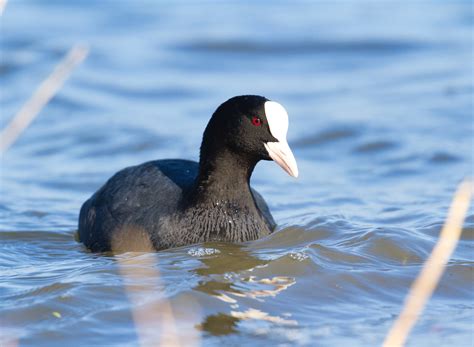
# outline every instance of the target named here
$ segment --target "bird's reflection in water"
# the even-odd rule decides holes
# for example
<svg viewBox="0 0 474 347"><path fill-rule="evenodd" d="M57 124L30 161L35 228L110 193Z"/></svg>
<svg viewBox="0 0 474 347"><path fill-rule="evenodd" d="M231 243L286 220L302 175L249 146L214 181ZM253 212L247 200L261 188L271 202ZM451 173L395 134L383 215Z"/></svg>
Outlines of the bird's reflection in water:
<svg viewBox="0 0 474 347"><path fill-rule="evenodd" d="M237 332L236 326L240 319L227 314L221 313L210 315L206 316L204 320L198 327L201 330L216 336L225 335Z"/></svg>
<svg viewBox="0 0 474 347"><path fill-rule="evenodd" d="M199 259L205 266L192 271L204 279L193 289L214 297L228 304L229 312L220 312L206 316L201 324L196 327L215 336L236 333L238 321L255 319L285 325L296 325L297 321L277 316L273 316L254 308L248 306L248 300L245 304L246 308L240 308L243 304L240 299L247 298L263 302L265 297L274 297L295 283L295 278L283 276L274 276L266 278L254 274L254 270L265 266L269 261L261 259L252 254L244 245L207 243L206 246L221 251L210 256Z"/></svg>

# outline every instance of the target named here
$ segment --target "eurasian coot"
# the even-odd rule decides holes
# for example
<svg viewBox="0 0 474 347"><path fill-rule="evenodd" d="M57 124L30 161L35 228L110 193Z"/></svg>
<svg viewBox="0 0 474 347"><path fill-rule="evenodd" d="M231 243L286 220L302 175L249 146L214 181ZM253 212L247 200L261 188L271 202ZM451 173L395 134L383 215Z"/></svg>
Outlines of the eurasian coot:
<svg viewBox="0 0 474 347"><path fill-rule="evenodd" d="M287 142L288 116L283 106L262 96L247 95L234 97L220 105L212 116L205 130L201 146L199 163L187 160L171 159L153 161L121 170L112 177L89 199L82 206L79 218L79 239L92 251L124 251L159 250L207 241L219 241L238 242L253 240L269 234L275 229L275 223L267 205L261 195L251 188L249 182L254 166L261 160L274 160L291 176L298 177L297 164Z"/></svg>

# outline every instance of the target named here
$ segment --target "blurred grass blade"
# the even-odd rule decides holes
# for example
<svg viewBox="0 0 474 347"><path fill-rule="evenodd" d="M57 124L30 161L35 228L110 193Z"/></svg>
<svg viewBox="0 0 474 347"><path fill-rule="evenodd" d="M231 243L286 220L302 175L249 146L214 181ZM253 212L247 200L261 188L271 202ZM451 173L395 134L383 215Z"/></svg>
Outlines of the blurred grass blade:
<svg viewBox="0 0 474 347"><path fill-rule="evenodd" d="M136 326L138 336L141 347L164 346L182 346L179 340L178 334L171 306L166 299L161 300L157 303L145 305L141 304L142 300L148 294L153 292L155 287L161 287L153 281L159 281L160 275L157 268L154 268L158 259L151 254L133 257L117 257L121 276L124 278L124 282L127 294L131 302L133 319ZM163 331L166 331L166 338L163 337ZM152 284L145 285L143 282L147 283L151 281Z"/></svg>
<svg viewBox="0 0 474 347"><path fill-rule="evenodd" d="M68 53L61 63L59 63L52 73L41 84L29 100L24 105L7 126L0 132L0 153L4 153L17 139L21 134L31 123L48 102L50 101L59 90L65 81L69 76L75 67L85 59L88 53L88 48L80 45L75 45Z"/></svg>
<svg viewBox="0 0 474 347"><path fill-rule="evenodd" d="M473 191L473 183L472 179L466 179L458 188L451 204L446 221L441 231L439 239L432 252L424 265L420 274L413 284L407 297L402 311L395 323L393 325L383 344L383 347L396 347L403 346L411 330L415 324L425 305L435 289L444 271L445 267L457 244L462 232L463 223L469 207Z"/></svg>
<svg viewBox="0 0 474 347"><path fill-rule="evenodd" d="M166 297L164 293L160 294L160 288L164 288L158 267L158 258L150 242L147 252L135 254L131 253L116 255L115 258L118 262L119 269L129 299L131 303L132 313L140 347L192 347L200 345L200 339L197 331L194 327L197 319L196 314L198 308L192 299L181 301L181 306L187 308L179 310L185 312L186 318L179 313L176 318L171 302ZM112 249L117 249L119 245L113 241ZM151 297L151 300L145 299Z"/></svg>
<svg viewBox="0 0 474 347"><path fill-rule="evenodd" d="M0 0L0 16L3 15L7 2L7 0Z"/></svg>

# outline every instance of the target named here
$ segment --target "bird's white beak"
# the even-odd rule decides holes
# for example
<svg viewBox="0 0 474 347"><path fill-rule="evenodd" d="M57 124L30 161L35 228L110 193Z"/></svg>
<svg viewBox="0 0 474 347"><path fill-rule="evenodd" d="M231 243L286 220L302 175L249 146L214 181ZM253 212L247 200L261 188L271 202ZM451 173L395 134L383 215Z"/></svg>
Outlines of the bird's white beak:
<svg viewBox="0 0 474 347"><path fill-rule="evenodd" d="M269 142L264 144L265 147L269 154L271 158L291 176L298 177L298 169L296 161L294 156L287 142L286 141L282 142Z"/></svg>
<svg viewBox="0 0 474 347"><path fill-rule="evenodd" d="M295 158L287 142L286 137L288 126L288 114L282 105L273 101L266 101L264 107L270 131L274 138L278 139L278 142L271 142L263 143L270 157L290 175L296 178L298 175L298 170Z"/></svg>

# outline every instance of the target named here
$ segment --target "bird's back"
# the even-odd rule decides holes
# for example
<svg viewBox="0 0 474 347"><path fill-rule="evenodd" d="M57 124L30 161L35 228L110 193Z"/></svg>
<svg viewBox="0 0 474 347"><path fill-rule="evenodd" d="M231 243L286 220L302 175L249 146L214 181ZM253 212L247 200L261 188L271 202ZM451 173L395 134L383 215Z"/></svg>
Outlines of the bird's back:
<svg viewBox="0 0 474 347"><path fill-rule="evenodd" d="M150 236L154 235L153 231L157 228L160 217L175 213L183 192L189 190L193 184L198 171L198 162L176 159L152 161L136 166L125 168L114 175L88 200L82 206L79 218L79 238L91 251L105 251L123 246L130 250L148 248L143 242L150 243Z"/></svg>

